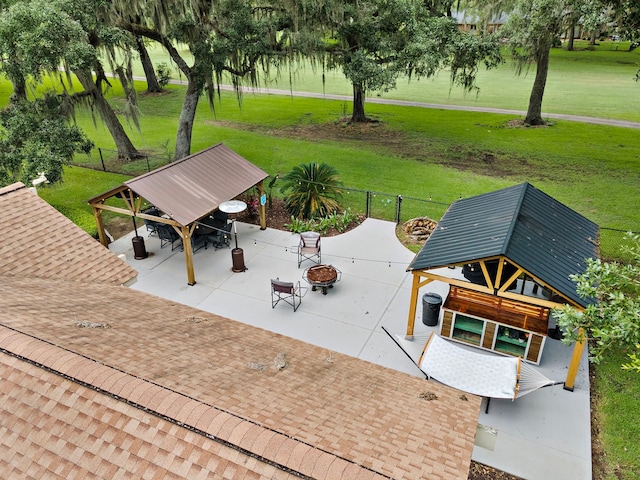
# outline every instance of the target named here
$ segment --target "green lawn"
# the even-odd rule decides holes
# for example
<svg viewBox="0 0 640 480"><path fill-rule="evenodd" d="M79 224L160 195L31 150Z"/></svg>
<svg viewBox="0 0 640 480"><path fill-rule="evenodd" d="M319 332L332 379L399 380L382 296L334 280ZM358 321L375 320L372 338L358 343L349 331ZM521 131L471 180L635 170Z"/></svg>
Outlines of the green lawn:
<svg viewBox="0 0 640 480"><path fill-rule="evenodd" d="M381 121L364 139L335 120L343 115L343 102L338 101L273 95L245 95L240 107L233 93L223 92L213 111L201 100L194 129L192 151L197 151L222 141L271 174L286 172L299 163L321 159L335 166L348 187L446 203L527 180L603 227L638 231L640 216L636 207L640 202L640 148L637 130L557 120L544 128L512 128L506 123L514 117L503 115L370 104L368 110L371 116ZM140 96L142 134L130 128L134 145L152 154L151 168L171 158L183 87L172 86L166 96ZM114 148L105 126L95 126L90 115L80 114L77 120L101 148ZM605 255L619 255L618 235L603 231L603 247ZM146 162L142 161L135 165L123 165L123 171L129 174L146 170ZM419 203L405 202L406 214L418 214ZM84 162L99 164L100 156L94 151ZM426 213L438 219L443 210L437 208ZM353 207L364 210L364 199Z"/></svg>
<svg viewBox="0 0 640 480"><path fill-rule="evenodd" d="M64 174L64 181L57 184L39 187L38 191L39 195L88 233L95 234L97 230L91 207L87 204L87 200L97 195L120 185L130 177L123 175L113 174L77 167L67 167ZM102 215L106 222L117 214L105 211Z"/></svg>
<svg viewBox="0 0 640 480"><path fill-rule="evenodd" d="M624 352L617 350L609 353L603 361L593 370L595 375L592 381L592 386L596 387L597 395L594 401L596 424L600 433L601 447L603 451L606 471L602 477L595 476L598 467L594 470L594 479L603 478L607 480L635 480L640 478L640 449L638 445L640 437L640 423L637 418L640 401L640 375L636 372L620 370L620 364L628 362L628 358Z"/></svg>

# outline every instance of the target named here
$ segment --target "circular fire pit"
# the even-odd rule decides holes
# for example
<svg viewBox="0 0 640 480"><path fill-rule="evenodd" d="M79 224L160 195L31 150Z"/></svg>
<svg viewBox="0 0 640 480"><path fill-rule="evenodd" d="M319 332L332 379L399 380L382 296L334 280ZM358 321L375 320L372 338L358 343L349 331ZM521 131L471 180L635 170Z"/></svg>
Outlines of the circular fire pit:
<svg viewBox="0 0 640 480"><path fill-rule="evenodd" d="M320 264L307 268L303 274L303 279L312 286L312 290L315 291L318 287L322 287L322 293L326 296L328 288L333 288L333 284L339 281L341 277L341 272L336 268L331 265Z"/></svg>

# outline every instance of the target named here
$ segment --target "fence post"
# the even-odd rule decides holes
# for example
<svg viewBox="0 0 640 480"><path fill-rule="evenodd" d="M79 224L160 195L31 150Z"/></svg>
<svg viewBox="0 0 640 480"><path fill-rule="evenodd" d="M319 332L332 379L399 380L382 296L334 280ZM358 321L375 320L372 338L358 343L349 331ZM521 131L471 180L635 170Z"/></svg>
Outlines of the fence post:
<svg viewBox="0 0 640 480"><path fill-rule="evenodd" d="M147 165L148 171L148 172L152 171L150 169L149 157L148 155L146 156L145 157Z"/></svg>
<svg viewBox="0 0 640 480"><path fill-rule="evenodd" d="M402 199L403 201L402 195L398 195L396 198L396 215L395 222L396 220L396 225L400 224L401 220L401 211Z"/></svg>
<svg viewBox="0 0 640 480"><path fill-rule="evenodd" d="M104 172L105 171L106 173L106 170L103 157L102 150L101 148L98 148L102 166Z"/></svg>
<svg viewBox="0 0 640 480"><path fill-rule="evenodd" d="M365 215L366 218L370 218L371 212L371 192L367 190L366 195Z"/></svg>

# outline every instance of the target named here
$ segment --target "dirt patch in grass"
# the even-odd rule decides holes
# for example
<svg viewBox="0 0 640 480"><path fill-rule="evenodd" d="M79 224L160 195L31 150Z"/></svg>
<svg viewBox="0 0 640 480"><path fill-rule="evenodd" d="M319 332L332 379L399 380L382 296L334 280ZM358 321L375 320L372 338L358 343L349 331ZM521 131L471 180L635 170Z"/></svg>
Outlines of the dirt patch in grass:
<svg viewBox="0 0 640 480"><path fill-rule="evenodd" d="M210 123L223 127L249 131L271 136L312 141L336 141L349 143L353 145L362 145L366 148L386 152L390 155L414 159L474 173L502 177L529 175L534 178L540 178L546 174L540 171L537 166L526 160L504 152L486 150L467 145L458 145L446 147L439 143L435 143L423 135L415 134L411 135L390 128L382 122L352 123L345 118L330 123L307 125L298 125L281 128L271 128L260 125L217 121ZM510 128L514 128L516 121L510 121ZM554 176L549 172L549 177Z"/></svg>
<svg viewBox="0 0 640 480"><path fill-rule="evenodd" d="M121 238L129 233L134 229L132 219L126 216L111 216L113 217L103 219L106 231L115 239ZM146 231L143 221L138 219L136 223L139 235L143 235Z"/></svg>

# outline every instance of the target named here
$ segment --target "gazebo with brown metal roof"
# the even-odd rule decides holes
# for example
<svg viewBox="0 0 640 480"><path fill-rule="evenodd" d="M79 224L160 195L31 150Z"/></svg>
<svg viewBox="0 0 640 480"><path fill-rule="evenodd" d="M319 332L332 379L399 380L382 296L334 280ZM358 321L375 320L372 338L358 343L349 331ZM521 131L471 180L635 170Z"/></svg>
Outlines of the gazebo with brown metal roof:
<svg viewBox="0 0 640 480"><path fill-rule="evenodd" d="M101 212L105 210L169 225L176 230L183 242L187 271L188 285L196 284L193 262L193 252L191 238L200 218L218 209L221 203L234 198L253 187L257 187L260 198L264 193L263 181L268 174L223 144L220 143L204 150L125 182L123 185L94 197L88 201L94 211L100 242L107 247L108 243ZM152 204L164 213L163 217L142 212L143 199ZM264 202L260 202L260 229L266 229L266 215ZM105 204L108 199L118 197L124 201L125 208Z"/></svg>

